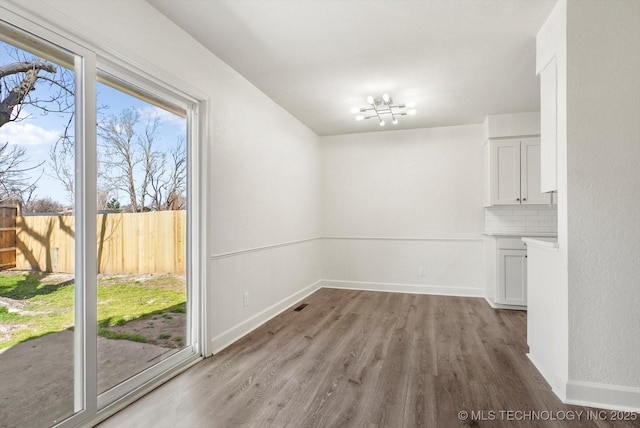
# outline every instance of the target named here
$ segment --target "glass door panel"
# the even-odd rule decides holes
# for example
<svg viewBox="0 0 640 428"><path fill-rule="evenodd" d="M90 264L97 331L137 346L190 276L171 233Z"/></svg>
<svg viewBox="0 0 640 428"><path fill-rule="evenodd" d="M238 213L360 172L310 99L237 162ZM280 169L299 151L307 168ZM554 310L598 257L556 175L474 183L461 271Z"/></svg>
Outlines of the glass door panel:
<svg viewBox="0 0 640 428"><path fill-rule="evenodd" d="M74 71L75 55L7 26L0 29L0 386L0 426L48 427L67 418L83 408L83 399L74 400L84 380L77 377L74 363L83 350L75 345L82 343L81 332L75 329L77 317L76 297L77 292L75 261L75 160L76 76Z"/></svg>
<svg viewBox="0 0 640 428"><path fill-rule="evenodd" d="M132 378L190 346L187 268L187 125L186 112L118 79L104 74L97 88L98 122L97 240L98 266L98 374L98 393L102 394L126 382L126 386L101 403L106 405L143 381L131 383Z"/></svg>

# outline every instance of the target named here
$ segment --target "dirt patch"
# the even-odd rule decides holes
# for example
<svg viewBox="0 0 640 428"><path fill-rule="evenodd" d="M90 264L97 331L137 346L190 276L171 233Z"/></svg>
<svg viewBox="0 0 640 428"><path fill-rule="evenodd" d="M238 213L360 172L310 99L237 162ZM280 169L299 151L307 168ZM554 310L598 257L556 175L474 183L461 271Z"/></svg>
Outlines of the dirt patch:
<svg viewBox="0 0 640 428"><path fill-rule="evenodd" d="M166 310L161 313L145 316L128 322L124 324L105 328L106 330L117 333L131 335L141 336L148 343L167 348L179 348L184 346L187 342L187 331L186 314L179 312L173 312Z"/></svg>
<svg viewBox="0 0 640 428"><path fill-rule="evenodd" d="M120 325L105 327L104 329L111 332L143 338L143 342L167 348L182 348L187 342L187 323L184 305L164 309L162 312L143 316ZM180 276L164 274L144 274L140 275L118 274L100 274L98 278L99 283L106 286L120 283L139 284L147 288L181 291L186 290L186 280L184 276Z"/></svg>
<svg viewBox="0 0 640 428"><path fill-rule="evenodd" d="M19 314L23 314L27 312L24 308L29 304L29 302L18 300L8 298L0 296L0 306L6 307L9 312L14 312Z"/></svg>

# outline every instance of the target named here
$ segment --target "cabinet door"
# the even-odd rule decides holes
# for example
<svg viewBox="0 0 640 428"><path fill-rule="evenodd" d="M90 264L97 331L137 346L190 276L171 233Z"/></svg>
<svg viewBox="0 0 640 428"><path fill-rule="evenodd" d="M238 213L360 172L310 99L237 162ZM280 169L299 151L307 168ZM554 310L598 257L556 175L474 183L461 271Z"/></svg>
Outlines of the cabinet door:
<svg viewBox="0 0 640 428"><path fill-rule="evenodd" d="M526 280L527 276L526 255L526 250L498 250L498 294L496 300L497 303L511 305L526 306L527 302L527 291Z"/></svg>
<svg viewBox="0 0 640 428"><path fill-rule="evenodd" d="M557 65L555 57L540 73L541 107L541 139L542 143L541 150L541 188L543 192L548 192L557 190L557 118L558 113L557 104L558 100L557 77Z"/></svg>
<svg viewBox="0 0 640 428"><path fill-rule="evenodd" d="M527 139L523 139L520 146L521 154L521 204L549 204L551 201L549 194L541 192L541 150L540 139L536 138L531 138Z"/></svg>
<svg viewBox="0 0 640 428"><path fill-rule="evenodd" d="M521 166L520 155L520 140L502 140L492 142L491 151L492 156L491 181L491 205L507 205L520 204L520 170Z"/></svg>

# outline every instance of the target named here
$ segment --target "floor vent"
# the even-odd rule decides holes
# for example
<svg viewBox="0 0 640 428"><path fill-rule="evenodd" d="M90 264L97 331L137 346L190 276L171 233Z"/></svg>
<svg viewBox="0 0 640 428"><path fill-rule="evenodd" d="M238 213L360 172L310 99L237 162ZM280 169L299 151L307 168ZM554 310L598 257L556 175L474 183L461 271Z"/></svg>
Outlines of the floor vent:
<svg viewBox="0 0 640 428"><path fill-rule="evenodd" d="M300 305L294 309L294 311L298 311L298 312L303 310L307 305L308 307L308 304L304 303Z"/></svg>

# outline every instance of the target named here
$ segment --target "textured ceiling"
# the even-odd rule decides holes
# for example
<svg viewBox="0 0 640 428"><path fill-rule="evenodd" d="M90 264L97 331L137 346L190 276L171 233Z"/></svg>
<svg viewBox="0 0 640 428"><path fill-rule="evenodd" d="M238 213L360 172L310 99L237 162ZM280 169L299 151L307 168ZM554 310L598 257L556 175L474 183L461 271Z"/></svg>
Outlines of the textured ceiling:
<svg viewBox="0 0 640 428"><path fill-rule="evenodd" d="M315 132L322 135L480 123L486 115L539 110L539 83L535 71L535 35L555 4L555 0L296 0L181 0L146 0ZM400 124L380 127L375 120L356 122L350 108L364 106L366 95L379 96L386 91L398 102L416 101L418 112L416 116L400 118Z"/></svg>

